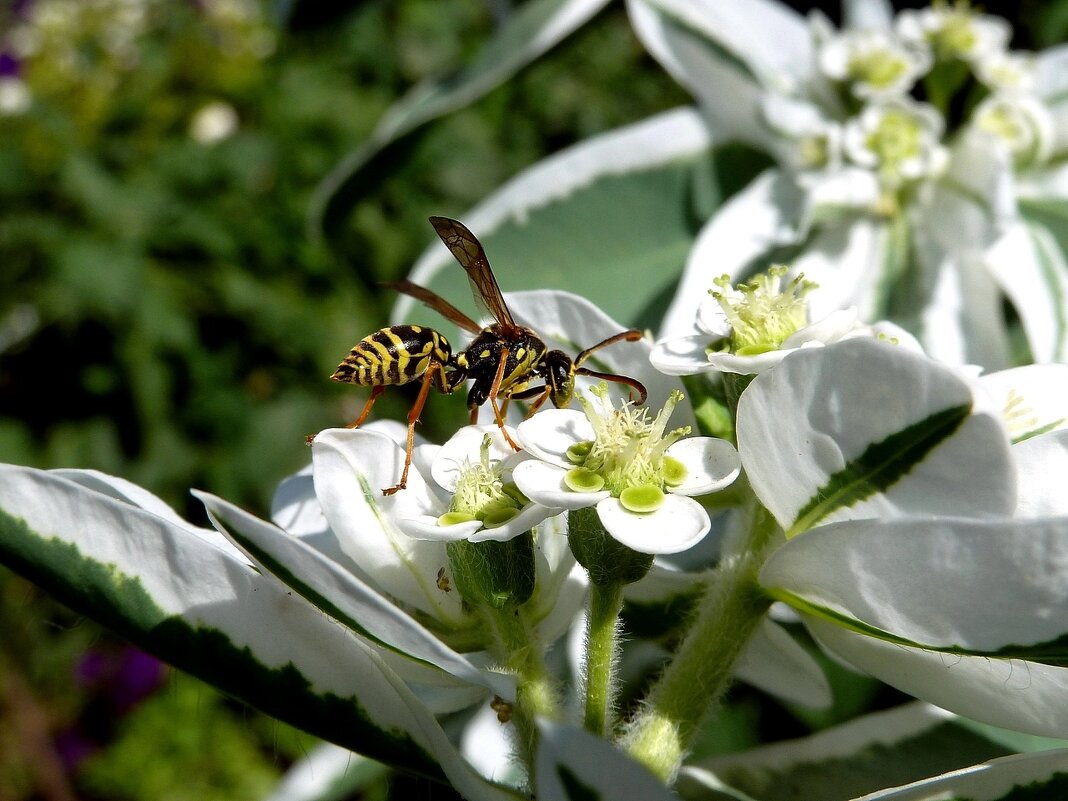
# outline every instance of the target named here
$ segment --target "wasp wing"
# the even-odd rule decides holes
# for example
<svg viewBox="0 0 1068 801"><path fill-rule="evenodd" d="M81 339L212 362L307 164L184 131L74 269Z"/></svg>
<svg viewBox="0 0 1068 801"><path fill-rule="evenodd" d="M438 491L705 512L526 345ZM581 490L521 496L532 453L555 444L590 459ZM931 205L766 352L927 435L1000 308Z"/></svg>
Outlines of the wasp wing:
<svg viewBox="0 0 1068 801"><path fill-rule="evenodd" d="M474 334L481 332L482 327L463 312L433 291L407 280L381 282L381 286L388 288L413 297L462 329Z"/></svg>
<svg viewBox="0 0 1068 801"><path fill-rule="evenodd" d="M493 274L484 250L477 238L459 221L442 217L431 217L430 222L443 242L467 273L476 302L498 323L506 328L519 330L505 302L499 286Z"/></svg>

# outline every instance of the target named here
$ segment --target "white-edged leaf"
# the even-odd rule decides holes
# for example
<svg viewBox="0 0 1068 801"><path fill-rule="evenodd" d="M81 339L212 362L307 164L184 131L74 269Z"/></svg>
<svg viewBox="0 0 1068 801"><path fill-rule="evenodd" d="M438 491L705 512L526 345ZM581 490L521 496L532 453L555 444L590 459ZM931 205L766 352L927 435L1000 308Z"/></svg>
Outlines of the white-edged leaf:
<svg viewBox="0 0 1068 801"><path fill-rule="evenodd" d="M772 136L762 117L761 100L764 91L757 78L745 64L712 42L700 32L673 16L662 12L656 5L645 0L628 0L627 7L633 29L649 52L677 82L693 95L717 138L724 141L735 139L767 150L772 143Z"/></svg>
<svg viewBox="0 0 1068 801"><path fill-rule="evenodd" d="M710 788L723 784L767 801L803 798L830 801L848 798L888 786L894 786L1008 753L1006 747L971 732L950 713L925 703L914 702L889 710L870 714L809 736L763 746L739 753L713 757L683 767L676 786L682 796L697 801Z"/></svg>
<svg viewBox="0 0 1068 801"><path fill-rule="evenodd" d="M337 537L341 548L375 583L376 587L415 609L425 612L446 627L467 628L474 623L462 610L458 593L445 593L436 586L437 571L448 564L444 543L416 540L402 533L390 519L395 507L413 502L411 498L431 492L420 472L414 468L409 472L407 489L389 496L383 495L382 489L394 485L400 477L404 458L404 449L387 436L365 429L329 429L317 435L312 446L315 490L328 524Z"/></svg>
<svg viewBox="0 0 1068 801"><path fill-rule="evenodd" d="M1068 520L1068 495L1065 491L1064 479L1068 474L1068 430L1061 430L1029 439L1014 445L1012 452L1017 466L1018 480L1016 518L1035 518L1055 516Z"/></svg>
<svg viewBox="0 0 1068 801"><path fill-rule="evenodd" d="M540 739L535 768L535 784L538 798L554 801L671 801L677 798L645 768L627 757L609 743L573 726L539 720Z"/></svg>
<svg viewBox="0 0 1068 801"><path fill-rule="evenodd" d="M264 571L272 574L315 606L359 635L378 645L440 669L467 682L481 686L507 699L514 698L514 681L504 675L480 669L465 657L448 647L411 617L341 566L331 561L297 538L289 536L282 530L209 493L194 492L207 509L215 525L252 559Z"/></svg>
<svg viewBox="0 0 1068 801"><path fill-rule="evenodd" d="M1005 728L1051 737L1068 738L1068 719L1064 714L1064 700L1068 695L1068 669L1017 659L995 659L985 656L957 655L911 647L858 633L817 617L805 615L805 624L823 647L867 673L907 693L964 716Z"/></svg>
<svg viewBox="0 0 1068 801"><path fill-rule="evenodd" d="M559 348L574 357L582 350L621 332L626 327L614 320L591 301L568 292L542 290L507 294L508 302L517 322L532 327L544 340L548 348ZM622 375L640 381L649 393L645 405L653 415L666 404L671 393L681 389L681 382L657 371L648 360L653 347L650 340L644 338L634 342L620 342L599 350L585 362L585 366L598 371ZM697 429L690 402L684 398L675 408L669 424L670 429L688 425ZM576 381L579 388L587 389L599 380L580 377ZM629 392L625 385L609 384L620 388L620 395L625 398Z"/></svg>
<svg viewBox="0 0 1068 801"><path fill-rule="evenodd" d="M1002 290L1009 298L1020 317L1034 362L1064 361L1068 356L1068 263L1060 246L1050 229L1036 220L1031 222L1026 206L1024 220L1009 227L1001 238L983 254L983 262Z"/></svg>
<svg viewBox="0 0 1068 801"><path fill-rule="evenodd" d="M831 706L833 700L830 686L822 669L816 661L783 627L769 619L765 619L758 628L735 665L735 672L739 679L783 700L811 708L825 709Z"/></svg>
<svg viewBox="0 0 1068 801"><path fill-rule="evenodd" d="M758 376L743 393L738 405L737 438L745 471L758 497L790 535L822 522L851 518L933 514L971 516L1011 514L1015 501L1015 476L1007 437L1000 419L974 408L971 388L956 373L907 349L873 339L853 339L824 347L793 352L779 366Z"/></svg>
<svg viewBox="0 0 1068 801"><path fill-rule="evenodd" d="M650 4L702 34L736 59L744 63L765 88L783 93L799 89L811 80L814 67L811 35L805 19L790 7L775 0L645 0Z"/></svg>
<svg viewBox="0 0 1068 801"><path fill-rule="evenodd" d="M390 144L432 120L470 104L488 93L584 24L606 5L609 0L528 0L483 46L471 63L455 75L418 84L388 110L376 127L369 140L344 159L318 187L312 201L311 218L318 229L328 231L344 219L360 195L363 169Z"/></svg>
<svg viewBox="0 0 1068 801"><path fill-rule="evenodd" d="M931 518L852 520L817 527L791 540L771 555L760 574L760 582L771 595L810 615L821 616L859 631L906 644L941 649L951 654L964 653L1017 658L1068 665L1068 518L1020 519Z"/></svg>
<svg viewBox="0 0 1068 801"><path fill-rule="evenodd" d="M167 519L45 471L6 465L0 467L0 560L75 609L112 628L142 648L266 712L317 735L393 765L450 781L471 787L471 798L503 799L512 797L480 780L450 745L431 714L368 646L305 601L231 553L210 544Z"/></svg>
<svg viewBox="0 0 1068 801"><path fill-rule="evenodd" d="M695 324L698 308L712 287L714 278L727 273L734 282L744 278L753 266L766 267L757 260L774 247L791 242L795 238L794 227L804 199L794 181L779 170L769 169L752 181L748 186L725 203L701 230L687 258L685 270L659 332L660 337L684 336L697 331Z"/></svg>
<svg viewBox="0 0 1068 801"><path fill-rule="evenodd" d="M500 285L507 291L561 287L579 295L593 298L607 314L629 326L648 327L660 319L662 305L673 288L697 231L696 214L707 214L744 185L767 163L763 156L736 146L714 149L708 129L695 109L682 107L589 139L529 167L462 217L462 221L482 242ZM435 239L414 266L409 279L441 294L462 309L475 311L461 269L441 242ZM411 298L401 297L391 313L392 321L405 322L424 319ZM641 276L641 281L619 280L619 276Z"/></svg>
<svg viewBox="0 0 1068 801"><path fill-rule="evenodd" d="M842 7L843 28L858 30L891 30L893 23L894 13L892 5L886 0L843 0Z"/></svg>
<svg viewBox="0 0 1068 801"><path fill-rule="evenodd" d="M906 786L872 793L855 801L926 801L937 798L965 798L969 801L1011 801L1015 799L1062 799L1068 794L1068 748L1035 753L1011 755Z"/></svg>

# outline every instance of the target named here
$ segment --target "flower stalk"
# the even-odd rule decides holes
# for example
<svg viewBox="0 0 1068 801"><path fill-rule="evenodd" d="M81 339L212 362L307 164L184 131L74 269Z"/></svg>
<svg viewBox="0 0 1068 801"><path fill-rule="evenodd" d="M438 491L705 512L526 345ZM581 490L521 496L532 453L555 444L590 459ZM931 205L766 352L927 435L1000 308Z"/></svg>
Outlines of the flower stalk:
<svg viewBox="0 0 1068 801"><path fill-rule="evenodd" d="M623 583L619 582L607 585L592 584L591 588L588 620L585 674L585 699L584 726L588 732L605 738L612 729L614 710L615 670L618 660L619 645L618 638L620 626L619 617L623 602Z"/></svg>
<svg viewBox="0 0 1068 801"><path fill-rule="evenodd" d="M718 702L731 682L734 666L759 626L772 601L758 585L758 572L771 551L775 526L774 518L759 504L752 516L749 547L735 556L724 558L710 574L704 594L682 643L649 693L641 711L628 726L619 743L629 755L643 764L669 785L692 744L701 722Z"/></svg>

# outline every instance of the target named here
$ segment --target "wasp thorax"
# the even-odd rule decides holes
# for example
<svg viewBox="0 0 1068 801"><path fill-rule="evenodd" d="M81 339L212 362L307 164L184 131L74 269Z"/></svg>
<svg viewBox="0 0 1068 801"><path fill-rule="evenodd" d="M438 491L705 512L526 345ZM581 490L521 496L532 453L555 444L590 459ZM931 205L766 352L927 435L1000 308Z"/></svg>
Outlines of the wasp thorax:
<svg viewBox="0 0 1068 801"><path fill-rule="evenodd" d="M607 386L603 383L591 389L592 399L580 394L580 401L596 435L593 440L580 442L568 449L567 457L576 466L565 475L565 482L573 490L581 492L607 490L630 511L639 513L655 511L661 504L666 490L683 482L687 469L677 460L666 454L668 448L690 432L689 426L667 431L666 426L673 409L683 398L682 392L674 391L661 410L651 420L647 409L626 402L616 409L609 396Z"/></svg>
<svg viewBox="0 0 1068 801"><path fill-rule="evenodd" d="M461 466L449 511L438 519L439 525L452 525L465 521L479 520L488 528L501 525L516 516L527 502L514 484L503 480L501 462L489 458L490 438L487 434L483 439L480 451L480 457L477 462L467 461Z"/></svg>

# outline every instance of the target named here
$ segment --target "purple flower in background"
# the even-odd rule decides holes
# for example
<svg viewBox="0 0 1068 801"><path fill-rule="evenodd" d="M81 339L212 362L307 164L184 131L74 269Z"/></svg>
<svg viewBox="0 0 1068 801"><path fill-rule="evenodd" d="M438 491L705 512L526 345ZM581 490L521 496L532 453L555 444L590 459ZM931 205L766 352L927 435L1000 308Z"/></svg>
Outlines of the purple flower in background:
<svg viewBox="0 0 1068 801"><path fill-rule="evenodd" d="M155 690L163 682L164 666L158 660L144 652L132 647L125 647L118 650L94 649L85 654L75 668L75 678L81 686L95 690L116 715L125 714Z"/></svg>
<svg viewBox="0 0 1068 801"><path fill-rule="evenodd" d="M0 51L0 78L15 78L19 76L21 71L21 64L17 58L11 53L7 51Z"/></svg>

